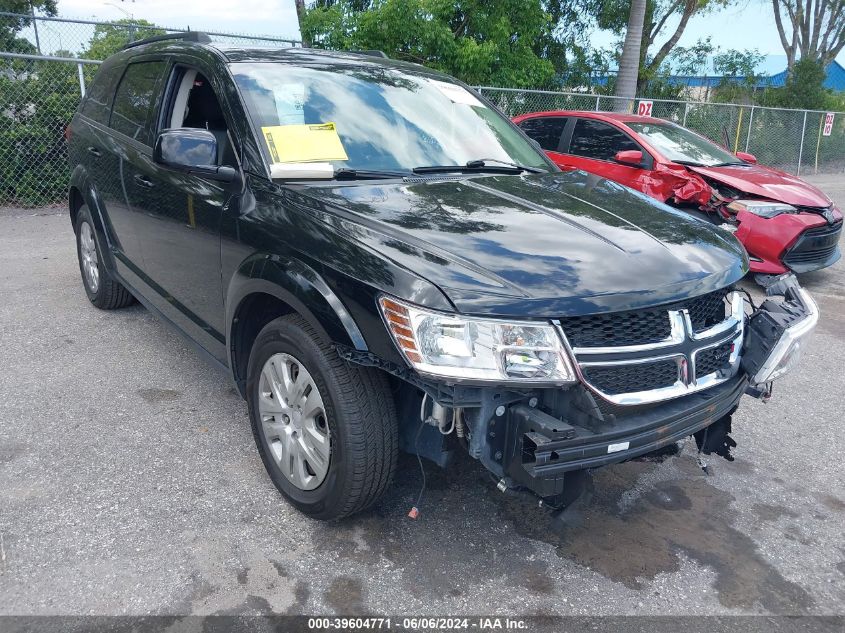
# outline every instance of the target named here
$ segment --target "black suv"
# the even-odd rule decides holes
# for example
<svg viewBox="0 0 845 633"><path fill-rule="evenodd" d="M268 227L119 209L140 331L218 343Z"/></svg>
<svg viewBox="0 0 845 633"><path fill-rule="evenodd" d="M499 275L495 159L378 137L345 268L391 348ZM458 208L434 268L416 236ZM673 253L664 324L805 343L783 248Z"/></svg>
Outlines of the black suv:
<svg viewBox="0 0 845 633"><path fill-rule="evenodd" d="M580 490L585 469L627 460L695 433L703 452L726 452L730 416L744 392L767 396L770 382L793 364L802 336L814 326L818 312L809 296L788 279L780 281L784 300L769 299L749 317L743 294L732 286L747 272L747 256L734 238L612 182L580 172L563 173L491 103L451 77L379 56L300 49L253 50L216 47L201 33L140 41L103 62L68 130L71 167L69 202L85 290L95 307L114 310L137 299L192 340L213 361L227 368L248 405L258 451L274 484L299 510L323 520L349 515L374 503L390 483L400 448L446 465L453 450L462 447L494 474L500 489L530 489L555 508L567 504Z"/></svg>

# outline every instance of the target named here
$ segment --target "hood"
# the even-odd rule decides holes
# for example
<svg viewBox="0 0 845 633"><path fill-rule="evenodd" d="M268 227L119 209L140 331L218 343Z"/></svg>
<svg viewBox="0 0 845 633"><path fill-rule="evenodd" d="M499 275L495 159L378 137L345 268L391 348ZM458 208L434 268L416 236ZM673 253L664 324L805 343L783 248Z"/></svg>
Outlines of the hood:
<svg viewBox="0 0 845 633"><path fill-rule="evenodd" d="M796 206L819 207L828 207L833 203L822 191L810 184L788 173L759 165L708 167L687 166L690 170L722 183L730 187L752 195L766 198Z"/></svg>
<svg viewBox="0 0 845 633"><path fill-rule="evenodd" d="M355 183L308 188L306 195L331 208L332 223L371 251L437 285L460 313L554 317L636 308L685 298L720 288L741 278L747 270L747 259L740 243L730 234L611 181L582 172L554 173L540 175L445 178L398 183Z"/></svg>

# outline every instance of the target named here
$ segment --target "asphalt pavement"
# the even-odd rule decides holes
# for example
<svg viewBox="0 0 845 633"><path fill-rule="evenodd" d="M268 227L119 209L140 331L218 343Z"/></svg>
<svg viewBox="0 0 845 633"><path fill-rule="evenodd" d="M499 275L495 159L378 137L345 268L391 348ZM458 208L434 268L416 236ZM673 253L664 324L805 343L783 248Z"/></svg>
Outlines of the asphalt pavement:
<svg viewBox="0 0 845 633"><path fill-rule="evenodd" d="M845 442L841 401L845 385L845 264L800 278L821 306L822 319L797 371L778 382L768 405L746 397L734 419L735 462L714 458L710 476L696 466L692 441L679 455L627 463L595 472L593 494L576 521L562 525L527 501L498 493L486 471L467 457L447 472L427 465L428 487L418 521L406 517L421 484L416 460L403 456L394 486L375 510L335 525L308 520L285 503L267 478L253 443L246 408L225 375L210 367L180 338L138 305L110 313L92 308L82 289L68 215L60 208L0 210L0 614L162 614L325 613L587 615L618 614L842 614L845 609ZM845 179L841 174L819 181L845 207Z"/></svg>

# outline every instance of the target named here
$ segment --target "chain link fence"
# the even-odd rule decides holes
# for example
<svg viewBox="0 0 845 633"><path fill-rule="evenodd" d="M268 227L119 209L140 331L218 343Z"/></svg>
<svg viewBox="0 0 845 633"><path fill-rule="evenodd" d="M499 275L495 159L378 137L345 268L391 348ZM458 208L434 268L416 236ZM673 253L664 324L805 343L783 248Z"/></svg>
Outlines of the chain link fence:
<svg viewBox="0 0 845 633"><path fill-rule="evenodd" d="M133 41L154 35L183 32L187 30L126 22L100 22L39 17L0 12L0 36L13 35L0 38L0 206L32 207L63 202L66 196L69 173L65 137L65 130L101 60ZM298 41L262 35L206 32L218 43L248 46L298 46Z"/></svg>
<svg viewBox="0 0 845 633"><path fill-rule="evenodd" d="M37 17L0 12L0 31L15 34L0 41L6 52L0 51L0 206L36 206L64 201L69 174L64 133L84 91L94 75L100 60L132 41L162 33L183 32L187 30L127 22L103 22ZM735 151L753 152L762 164L775 166L794 174L845 171L845 113L835 113L831 132L825 135L825 112L780 109L687 101L653 100L651 115L680 123ZM534 111L565 109L607 111L634 111L639 101L602 95L485 87L477 89L511 116ZM216 42L248 46L297 46L297 41L263 35L209 32Z"/></svg>
<svg viewBox="0 0 845 633"><path fill-rule="evenodd" d="M776 167L796 175L811 173L840 173L845 171L845 113L833 113L833 124L827 136L825 132L826 112L770 108L758 106L654 99L651 103L651 116L670 120L689 128L734 151L753 153L761 164ZM510 116L531 112L558 110L578 110L635 112L642 99L629 99L603 95L486 87L478 87L479 91Z"/></svg>
<svg viewBox="0 0 845 633"><path fill-rule="evenodd" d="M2 42L10 52L27 53L55 57L74 57L101 60L125 44L154 35L186 32L191 29L157 25L141 22L134 22L130 19L113 22L62 18L0 12L0 33L16 33L14 42ZM198 28L209 35L218 43L251 46L297 46L301 43L297 40L257 34L208 31Z"/></svg>

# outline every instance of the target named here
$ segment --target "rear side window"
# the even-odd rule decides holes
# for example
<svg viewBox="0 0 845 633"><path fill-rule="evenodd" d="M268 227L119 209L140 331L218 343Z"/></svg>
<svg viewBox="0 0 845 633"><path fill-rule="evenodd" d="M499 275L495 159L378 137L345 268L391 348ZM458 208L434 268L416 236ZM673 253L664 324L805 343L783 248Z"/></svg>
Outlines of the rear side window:
<svg viewBox="0 0 845 633"><path fill-rule="evenodd" d="M165 62L160 61L134 63L128 66L119 85L115 97L110 122L110 127L147 145L151 144L150 131L147 125L150 110L153 104L159 81L165 71Z"/></svg>
<svg viewBox="0 0 845 633"><path fill-rule="evenodd" d="M559 145L561 137L568 121L567 117L542 117L525 120L520 122L519 127L531 138L539 143L542 149L549 151L559 151Z"/></svg>
<svg viewBox="0 0 845 633"><path fill-rule="evenodd" d="M86 116L100 123L106 124L108 121L112 95L122 67L113 65L103 65L98 71L86 91L86 96L80 111Z"/></svg>
<svg viewBox="0 0 845 633"><path fill-rule="evenodd" d="M639 146L624 133L612 126L603 122L589 119L579 119L576 123L570 145L569 153L571 154L599 160L611 161L617 152L625 150L642 150Z"/></svg>

